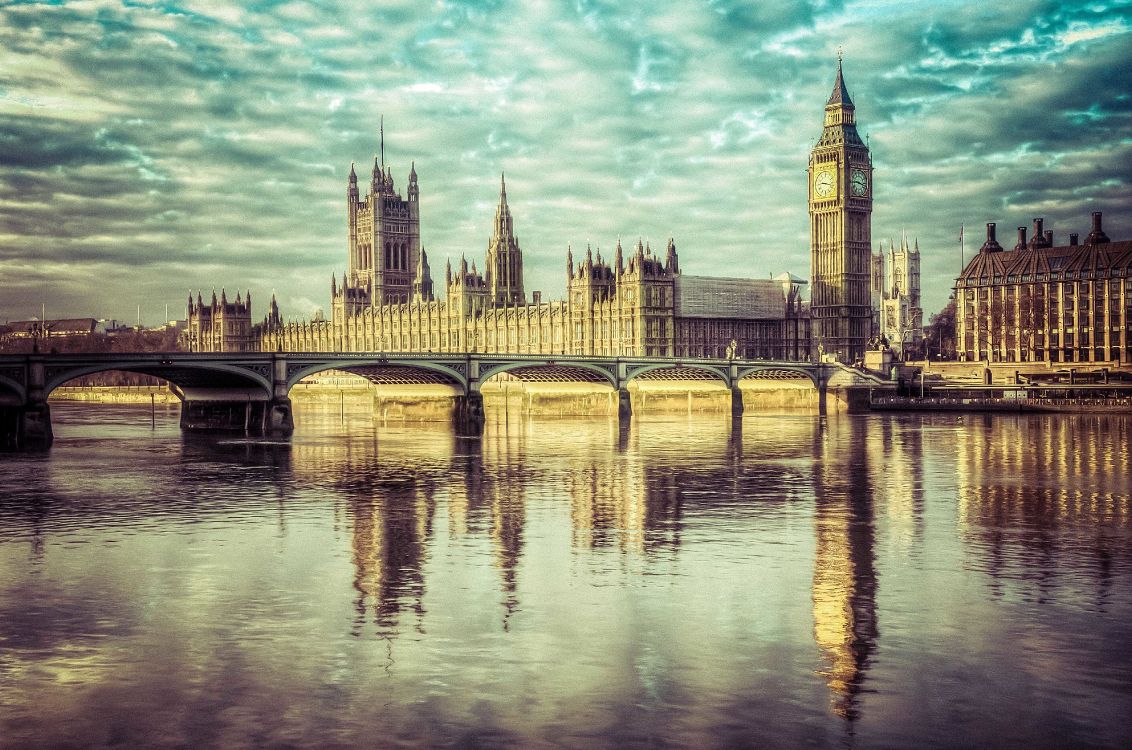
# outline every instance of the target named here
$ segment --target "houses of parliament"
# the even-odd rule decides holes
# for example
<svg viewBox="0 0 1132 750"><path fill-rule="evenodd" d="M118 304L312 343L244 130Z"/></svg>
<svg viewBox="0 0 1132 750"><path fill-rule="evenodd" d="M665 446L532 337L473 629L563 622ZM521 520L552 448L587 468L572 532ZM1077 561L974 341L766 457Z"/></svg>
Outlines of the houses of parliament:
<svg viewBox="0 0 1132 750"><path fill-rule="evenodd" d="M839 61L834 89L826 105L823 132L810 157L808 186L811 233L812 304L802 300L805 280L788 273L761 279L696 276L683 273L675 239L656 249L640 240L625 248L618 239L610 258L591 248L565 251L566 298L548 301L524 286L523 260L503 176L482 269L464 259L445 267L442 295L437 293L427 252L421 242L420 183L413 163L402 195L383 156L377 156L364 193L352 164L345 192L348 255L344 274L331 278L331 319L284 323L274 296L265 319L253 325L250 293L231 302L225 293L208 301L190 296L184 346L192 351L465 352L609 356L722 357L803 360L826 354L847 361L859 360L876 328L873 306L871 232L872 160L855 127L854 107L845 86Z"/></svg>

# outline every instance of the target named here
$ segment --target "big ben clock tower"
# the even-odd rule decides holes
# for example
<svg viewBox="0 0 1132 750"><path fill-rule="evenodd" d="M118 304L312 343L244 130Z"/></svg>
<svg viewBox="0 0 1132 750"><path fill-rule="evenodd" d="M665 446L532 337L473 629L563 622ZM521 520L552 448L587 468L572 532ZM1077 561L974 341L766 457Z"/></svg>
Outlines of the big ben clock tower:
<svg viewBox="0 0 1132 750"><path fill-rule="evenodd" d="M811 317L814 346L827 354L836 354L841 362L851 363L863 358L872 322L870 285L872 185L872 165L869 151L856 130L854 108L844 83L839 54L837 74L832 93L826 105L823 133L810 155L808 170L811 260Z"/></svg>

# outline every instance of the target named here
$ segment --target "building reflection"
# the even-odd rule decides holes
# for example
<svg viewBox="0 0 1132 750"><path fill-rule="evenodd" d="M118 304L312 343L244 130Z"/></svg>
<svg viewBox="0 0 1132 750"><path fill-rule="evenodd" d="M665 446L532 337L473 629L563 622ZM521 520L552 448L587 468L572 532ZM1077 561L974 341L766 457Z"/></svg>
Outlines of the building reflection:
<svg viewBox="0 0 1132 750"><path fill-rule="evenodd" d="M1123 542L1132 518L1127 470L1132 453L1132 423L1121 415L1033 415L1009 420L972 414L957 435L958 525L978 568L991 575L993 591L1001 592L1004 582L1015 580L1034 583L1043 597L1053 594L1058 586L1058 569L1075 571L1065 585L1077 586L1088 569L1102 599L1110 583L1114 562L1129 553ZM1090 477L1089 483L1062 481L1066 477Z"/></svg>
<svg viewBox="0 0 1132 750"><path fill-rule="evenodd" d="M524 429L488 431L477 444L482 445L484 457L473 453L473 461L479 459L481 478L477 480L478 495L490 510L488 523L495 568L499 571L503 611L502 627L508 631L511 617L519 606L517 573L522 554L526 513L526 442Z"/></svg>
<svg viewBox="0 0 1132 750"><path fill-rule="evenodd" d="M292 449L295 478L305 487L328 490L341 500L335 504L342 524L349 529L350 555L354 570L355 608L354 635L361 635L368 621L381 632L392 632L404 625L403 615L410 613L418 630L422 628L426 587L423 570L436 517L438 474L434 468L447 465L451 458L454 436L443 426L438 428L422 427L391 432L380 439L374 433L363 439L296 441Z"/></svg>
<svg viewBox="0 0 1132 750"><path fill-rule="evenodd" d="M832 694L832 711L851 723L860 717L859 699L878 636L876 609L877 579L875 564L875 538L872 478L870 474L870 443L865 418L842 417L828 420L826 430L815 436L814 455L820 459L815 466L815 526L816 548L812 595L815 639L826 664L822 673Z"/></svg>

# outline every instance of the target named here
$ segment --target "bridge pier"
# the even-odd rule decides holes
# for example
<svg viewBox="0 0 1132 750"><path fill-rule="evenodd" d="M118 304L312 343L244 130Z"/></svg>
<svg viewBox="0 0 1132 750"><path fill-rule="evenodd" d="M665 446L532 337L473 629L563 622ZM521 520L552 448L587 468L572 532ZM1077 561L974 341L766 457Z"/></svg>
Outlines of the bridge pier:
<svg viewBox="0 0 1132 750"><path fill-rule="evenodd" d="M16 451L37 452L49 450L53 443L53 432L50 415L50 408L45 400L16 406L0 406L0 451Z"/></svg>
<svg viewBox="0 0 1132 750"><path fill-rule="evenodd" d="M854 385L850 386L827 387L821 403L823 407L823 413L834 413L838 412L854 414L870 412L870 402L869 395L871 388L867 386Z"/></svg>
<svg viewBox="0 0 1132 750"><path fill-rule="evenodd" d="M458 434L466 436L478 436L482 435L485 419L483 396L478 390L470 390L464 395L455 396L455 406L453 414L454 425Z"/></svg>
<svg viewBox="0 0 1132 750"><path fill-rule="evenodd" d="M630 422L632 415L632 405L630 393L626 387L622 386L617 390L618 398L618 420L620 425L626 425Z"/></svg>
<svg viewBox="0 0 1132 750"><path fill-rule="evenodd" d="M26 397L20 402L0 407L0 449L13 451L47 451L53 443L53 433L49 406L46 399L46 373L43 356L33 355L26 359L24 374L26 385Z"/></svg>
<svg viewBox="0 0 1132 750"><path fill-rule="evenodd" d="M731 414L733 418L741 418L744 413L744 408L743 395L741 389L736 385L731 388Z"/></svg>

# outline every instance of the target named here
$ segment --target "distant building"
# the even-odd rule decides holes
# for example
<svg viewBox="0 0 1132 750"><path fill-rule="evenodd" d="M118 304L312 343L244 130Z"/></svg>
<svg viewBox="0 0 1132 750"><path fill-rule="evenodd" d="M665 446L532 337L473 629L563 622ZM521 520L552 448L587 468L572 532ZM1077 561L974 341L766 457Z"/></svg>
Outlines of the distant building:
<svg viewBox="0 0 1132 750"><path fill-rule="evenodd" d="M107 332L102 322L91 318L75 318L73 319L61 319L41 321L37 319L9 322L8 325L11 329L10 337L15 338L30 338L35 336L48 337L67 337L90 336Z"/></svg>
<svg viewBox="0 0 1132 750"><path fill-rule="evenodd" d="M1044 229L1042 218L1034 219L1034 236L1027 241L1027 227L1019 227L1017 244L1007 251L996 240L995 223L987 224L987 240L956 281L957 353L964 360L1002 362L1108 362L1126 365L1132 352L1132 241L1111 242L1103 230L1101 212L1092 214L1092 230L1081 245L1076 234L1070 234L1068 245L1054 246L1052 231Z"/></svg>
<svg viewBox="0 0 1132 750"><path fill-rule="evenodd" d="M909 247L906 234L902 236L899 249L890 241L886 252L883 241L872 257L872 294L875 336L882 337L893 351L902 356L905 352L919 348L923 334L922 320L923 316L920 299L920 256L918 239Z"/></svg>

